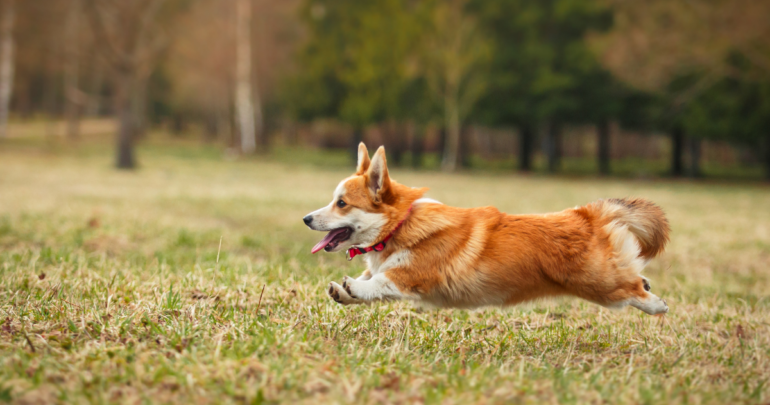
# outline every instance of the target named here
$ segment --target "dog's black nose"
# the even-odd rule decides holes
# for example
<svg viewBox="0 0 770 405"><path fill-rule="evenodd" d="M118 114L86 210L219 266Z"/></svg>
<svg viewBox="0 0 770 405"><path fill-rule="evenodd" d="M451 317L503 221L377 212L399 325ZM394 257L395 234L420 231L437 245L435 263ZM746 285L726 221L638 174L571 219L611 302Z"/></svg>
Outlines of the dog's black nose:
<svg viewBox="0 0 770 405"><path fill-rule="evenodd" d="M308 215L304 217L303 220L306 225L310 225L311 221L312 223L313 217L310 215Z"/></svg>

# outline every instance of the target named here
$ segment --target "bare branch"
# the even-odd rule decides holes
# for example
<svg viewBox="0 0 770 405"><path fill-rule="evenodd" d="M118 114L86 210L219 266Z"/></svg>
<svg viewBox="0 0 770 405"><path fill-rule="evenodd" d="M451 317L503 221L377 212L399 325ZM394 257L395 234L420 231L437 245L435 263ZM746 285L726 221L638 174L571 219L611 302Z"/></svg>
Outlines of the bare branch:
<svg viewBox="0 0 770 405"><path fill-rule="evenodd" d="M97 0L86 0L85 9L92 29L94 34L95 40L103 51L103 54L112 67L118 70L124 70L127 65L131 63L130 58L116 45L104 23L104 17L97 4Z"/></svg>

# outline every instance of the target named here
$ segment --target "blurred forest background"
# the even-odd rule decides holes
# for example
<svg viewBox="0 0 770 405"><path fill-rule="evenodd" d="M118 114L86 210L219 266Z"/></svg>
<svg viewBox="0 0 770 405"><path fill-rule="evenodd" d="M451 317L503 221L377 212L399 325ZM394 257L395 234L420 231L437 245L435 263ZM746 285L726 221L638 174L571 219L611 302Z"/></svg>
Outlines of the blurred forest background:
<svg viewBox="0 0 770 405"><path fill-rule="evenodd" d="M525 171L613 173L624 164L636 175L702 176L723 174L770 180L770 0L539 0L0 0L0 143L25 136L23 123L45 123L47 140L75 144L113 134L118 168L133 168L141 158L134 151L136 145L160 134L189 139L240 154L269 154L289 148L326 148L351 157L358 141L387 146L390 164L455 171L466 167L515 169Z"/></svg>

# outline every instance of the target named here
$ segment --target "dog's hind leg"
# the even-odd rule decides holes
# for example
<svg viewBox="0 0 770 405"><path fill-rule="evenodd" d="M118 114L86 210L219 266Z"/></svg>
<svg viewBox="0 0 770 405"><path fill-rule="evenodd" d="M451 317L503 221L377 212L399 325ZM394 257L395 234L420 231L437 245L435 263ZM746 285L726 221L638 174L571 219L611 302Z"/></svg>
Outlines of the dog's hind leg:
<svg viewBox="0 0 770 405"><path fill-rule="evenodd" d="M629 300L628 304L648 314L653 315L663 314L668 312L669 308L666 301L651 293L647 292L646 297L635 297Z"/></svg>
<svg viewBox="0 0 770 405"><path fill-rule="evenodd" d="M653 315L663 314L668 312L669 308L666 301L649 292L650 285L646 278L640 276L640 281L630 289L619 289L607 295L610 302L604 306L612 308L621 308L627 305L634 307L648 314Z"/></svg>

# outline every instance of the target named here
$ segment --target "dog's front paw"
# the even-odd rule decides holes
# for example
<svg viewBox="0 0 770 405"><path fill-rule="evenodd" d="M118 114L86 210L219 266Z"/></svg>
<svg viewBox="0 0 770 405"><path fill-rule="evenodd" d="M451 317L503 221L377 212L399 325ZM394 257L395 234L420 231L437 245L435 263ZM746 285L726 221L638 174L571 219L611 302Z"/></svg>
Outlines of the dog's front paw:
<svg viewBox="0 0 770 405"><path fill-rule="evenodd" d="M342 286L347 293L351 298L355 299L359 298L350 290L352 285L355 280L348 276L343 277L343 282Z"/></svg>
<svg viewBox="0 0 770 405"><path fill-rule="evenodd" d="M360 303L360 300L353 297L347 292L345 287L341 286L335 282L331 282L329 285L328 294L335 302L345 305Z"/></svg>

